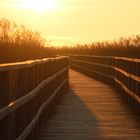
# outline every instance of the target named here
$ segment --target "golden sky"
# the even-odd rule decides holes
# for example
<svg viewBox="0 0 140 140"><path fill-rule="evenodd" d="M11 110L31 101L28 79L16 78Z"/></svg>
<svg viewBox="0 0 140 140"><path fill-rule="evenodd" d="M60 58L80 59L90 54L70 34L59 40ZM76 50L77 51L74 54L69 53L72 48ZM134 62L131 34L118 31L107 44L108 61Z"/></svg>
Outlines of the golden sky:
<svg viewBox="0 0 140 140"><path fill-rule="evenodd" d="M42 33L49 40L51 44L58 45L69 44L67 45L78 43L90 43L94 41L106 40L110 40L122 36L129 36L133 35L140 34L140 0L0 0L0 18L4 17L9 19L15 21L20 24L24 24L30 28L38 31Z"/></svg>

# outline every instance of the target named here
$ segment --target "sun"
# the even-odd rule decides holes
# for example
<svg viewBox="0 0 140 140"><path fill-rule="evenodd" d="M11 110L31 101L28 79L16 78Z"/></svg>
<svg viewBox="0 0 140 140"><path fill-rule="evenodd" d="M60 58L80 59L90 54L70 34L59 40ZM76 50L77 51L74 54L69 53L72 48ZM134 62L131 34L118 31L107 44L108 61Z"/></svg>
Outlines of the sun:
<svg viewBox="0 0 140 140"><path fill-rule="evenodd" d="M22 7L27 8L33 10L39 11L50 10L55 10L56 9L55 0L23 0L22 5Z"/></svg>

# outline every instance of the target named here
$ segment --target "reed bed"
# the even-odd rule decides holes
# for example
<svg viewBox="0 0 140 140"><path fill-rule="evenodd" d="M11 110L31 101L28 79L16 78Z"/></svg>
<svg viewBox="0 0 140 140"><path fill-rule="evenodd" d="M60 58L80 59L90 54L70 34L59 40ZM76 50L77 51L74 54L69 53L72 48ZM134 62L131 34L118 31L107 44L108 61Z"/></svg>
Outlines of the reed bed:
<svg viewBox="0 0 140 140"><path fill-rule="evenodd" d="M65 46L61 48L58 48L57 51L61 54L72 54L87 55L91 55L108 56L112 56L125 57L136 58L140 58L140 35L135 35L137 36L132 36L127 38L123 37L120 38L116 40L112 41L107 41L97 42L90 44L79 45L73 46L67 47L69 46Z"/></svg>
<svg viewBox="0 0 140 140"><path fill-rule="evenodd" d="M48 57L50 56L50 53L47 51L46 50L44 46L45 46L45 40L41 35L39 32L36 32L31 30L27 28L23 25L18 25L14 22L12 22L4 18L0 19L0 63L14 62L18 61L22 61L32 59L34 59Z"/></svg>
<svg viewBox="0 0 140 140"><path fill-rule="evenodd" d="M45 45L47 41L43 38L39 32L33 31L27 28L23 25L18 25L14 22L12 22L4 18L0 19L0 63L7 63L12 62L23 61L33 59L40 59L46 57L50 57L58 55L76 54L85 55L89 55L110 56L128 57L133 58L140 58L140 35L132 36L127 38L123 37L113 41L107 41L97 42L90 44L80 44L72 46L55 47L51 46L45 46Z"/></svg>

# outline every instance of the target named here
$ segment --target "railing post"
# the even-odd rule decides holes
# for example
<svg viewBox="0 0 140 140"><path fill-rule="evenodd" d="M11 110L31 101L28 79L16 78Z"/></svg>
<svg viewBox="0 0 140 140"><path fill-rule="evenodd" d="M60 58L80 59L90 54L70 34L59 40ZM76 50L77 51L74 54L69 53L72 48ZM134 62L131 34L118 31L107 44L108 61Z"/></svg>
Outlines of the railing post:
<svg viewBox="0 0 140 140"><path fill-rule="evenodd" d="M48 60L49 59L43 60L31 61L23 63L5 64L0 66L0 122L0 138L3 140L13 140L26 138L30 140L33 139L33 140L37 139L37 135L39 126L39 121L41 114L44 110L46 105L50 106L50 102L54 102L53 101L56 95L57 96L67 88L65 85L68 77L68 70L65 69L68 65L68 61L67 58L56 58ZM62 89L61 92L58 90ZM49 99L49 101L46 100Z"/></svg>
<svg viewBox="0 0 140 140"><path fill-rule="evenodd" d="M1 109L7 105L8 105L9 101L9 88L10 84L9 79L9 70L2 72L0 72L0 87L1 85L0 92L0 109ZM8 120L8 116L0 120L0 135L2 140L8 140L9 134L8 130L9 128Z"/></svg>
<svg viewBox="0 0 140 140"><path fill-rule="evenodd" d="M13 103L11 102L15 103L14 102L17 98L19 93L17 92L18 90L17 91L18 83L18 70L16 69L12 70L10 70L9 73L9 103ZM8 125L9 131L8 129L9 134L8 136L8 140L15 140L16 138L16 129L15 122L16 122L15 118L16 120L15 116L15 112L11 112L9 115L8 121L9 127Z"/></svg>

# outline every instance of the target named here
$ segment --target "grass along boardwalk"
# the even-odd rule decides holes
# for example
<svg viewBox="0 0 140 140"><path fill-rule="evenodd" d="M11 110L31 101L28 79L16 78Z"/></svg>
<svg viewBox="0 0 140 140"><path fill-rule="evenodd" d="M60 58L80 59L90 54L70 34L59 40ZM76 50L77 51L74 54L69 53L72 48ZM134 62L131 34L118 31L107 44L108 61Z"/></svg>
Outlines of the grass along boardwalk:
<svg viewBox="0 0 140 140"><path fill-rule="evenodd" d="M84 75L76 71L70 70L69 77L70 90L67 94L63 95L60 102L54 109L52 114L49 119L45 121L40 131L40 140L125 140L123 139L132 140L140 140L140 121L138 116L136 116L134 112L130 110L129 106L124 102L119 94L111 87L101 82Z"/></svg>

